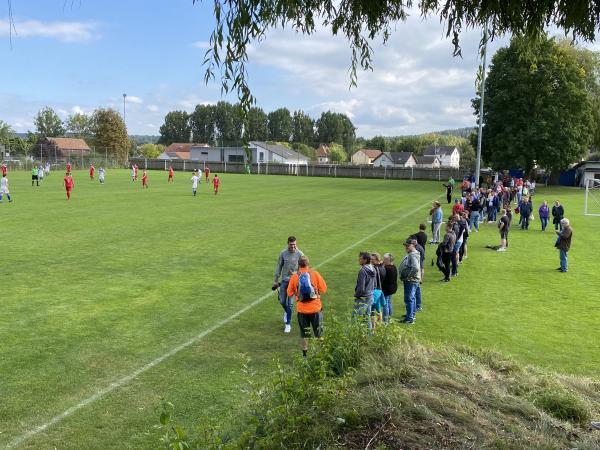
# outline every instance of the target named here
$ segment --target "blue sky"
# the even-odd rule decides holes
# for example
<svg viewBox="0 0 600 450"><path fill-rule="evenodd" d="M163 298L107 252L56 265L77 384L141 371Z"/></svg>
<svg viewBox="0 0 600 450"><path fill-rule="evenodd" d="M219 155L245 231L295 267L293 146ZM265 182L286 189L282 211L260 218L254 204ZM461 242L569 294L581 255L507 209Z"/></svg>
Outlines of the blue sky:
<svg viewBox="0 0 600 450"><path fill-rule="evenodd" d="M53 107L63 117L77 111L91 112L98 107L113 107L122 111L122 93L128 93L127 123L130 134L157 134L165 114L174 108L192 111L196 103L216 102L221 99L219 85L204 85L202 60L213 22L210 0L193 6L192 0L145 1L139 0L12 0L16 30L11 47L8 35L8 9L5 1L0 8L0 120L7 121L17 132L33 129L32 120L37 111L46 105ZM326 29L311 37L300 36L290 31L275 30L261 43L253 44L250 50L250 83L259 105L267 111L283 106L291 110L303 109L315 117L329 109L349 114L362 136L408 134L474 125L470 103L474 90L479 32L473 29L462 36L463 58L452 58L452 45L443 35L443 28L436 19L424 22L416 15L401 23L386 46L375 43L374 71L359 73L359 88L349 89L350 52L343 38L332 38ZM491 52L506 42L504 38L492 45Z"/></svg>

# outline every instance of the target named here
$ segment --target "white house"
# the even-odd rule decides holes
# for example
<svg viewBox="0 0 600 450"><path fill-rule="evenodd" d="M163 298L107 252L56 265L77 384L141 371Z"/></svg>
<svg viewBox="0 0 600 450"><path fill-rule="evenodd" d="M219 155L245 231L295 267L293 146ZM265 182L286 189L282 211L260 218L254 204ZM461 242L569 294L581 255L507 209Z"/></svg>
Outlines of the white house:
<svg viewBox="0 0 600 450"><path fill-rule="evenodd" d="M376 157L373 161L373 167L415 167L417 163L414 156L411 152L385 152Z"/></svg>
<svg viewBox="0 0 600 450"><path fill-rule="evenodd" d="M259 141L251 141L248 146L251 153L251 163L268 163L298 165L308 165L308 157L282 145L276 144L271 144ZM244 148L240 146L238 147L190 147L190 160L202 162L217 162L244 163L246 160L246 152Z"/></svg>
<svg viewBox="0 0 600 450"><path fill-rule="evenodd" d="M439 157L435 155L424 155L422 156L415 156L416 163L416 167L423 168L432 168L436 169L441 167L441 163Z"/></svg>
<svg viewBox="0 0 600 450"><path fill-rule="evenodd" d="M440 159L441 167L449 167L460 168L460 152L457 146L429 146L424 149L423 156L436 156Z"/></svg>
<svg viewBox="0 0 600 450"><path fill-rule="evenodd" d="M582 161L573 167L576 171L576 176L577 186L585 187L589 180L593 179L600 182L600 161Z"/></svg>

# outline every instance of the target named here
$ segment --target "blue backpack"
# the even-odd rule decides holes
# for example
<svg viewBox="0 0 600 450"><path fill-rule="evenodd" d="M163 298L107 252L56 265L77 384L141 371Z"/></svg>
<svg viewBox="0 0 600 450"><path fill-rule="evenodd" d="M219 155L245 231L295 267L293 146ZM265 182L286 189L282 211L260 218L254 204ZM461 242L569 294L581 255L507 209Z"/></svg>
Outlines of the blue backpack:
<svg viewBox="0 0 600 450"><path fill-rule="evenodd" d="M303 302L308 302L313 300L317 298L317 293L311 282L310 272L298 272L298 301Z"/></svg>

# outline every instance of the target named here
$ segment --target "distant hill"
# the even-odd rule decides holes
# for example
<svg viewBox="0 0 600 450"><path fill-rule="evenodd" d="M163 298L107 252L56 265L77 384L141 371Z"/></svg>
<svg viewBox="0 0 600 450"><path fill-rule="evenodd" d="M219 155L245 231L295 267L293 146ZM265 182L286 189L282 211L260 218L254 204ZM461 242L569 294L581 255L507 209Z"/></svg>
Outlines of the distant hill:
<svg viewBox="0 0 600 450"><path fill-rule="evenodd" d="M129 135L129 138L134 140L138 145L142 145L148 143L156 144L161 136L155 135ZM23 139L27 139L27 133L15 133L15 135Z"/></svg>
<svg viewBox="0 0 600 450"><path fill-rule="evenodd" d="M463 127L465 128L461 128L445 130L432 133L432 134L457 136L467 138L473 133L475 133L478 131L477 127Z"/></svg>

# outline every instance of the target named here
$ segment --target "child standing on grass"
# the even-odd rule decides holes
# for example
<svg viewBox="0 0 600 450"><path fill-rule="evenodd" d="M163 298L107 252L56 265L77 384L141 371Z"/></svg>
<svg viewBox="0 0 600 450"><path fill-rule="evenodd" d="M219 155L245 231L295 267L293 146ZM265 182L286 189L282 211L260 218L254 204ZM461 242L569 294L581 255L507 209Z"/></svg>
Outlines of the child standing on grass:
<svg viewBox="0 0 600 450"><path fill-rule="evenodd" d="M0 203L2 203L3 199L3 195L7 196L9 202L12 202L12 200L9 192L8 181L6 173L3 173L2 178L0 182Z"/></svg>
<svg viewBox="0 0 600 450"><path fill-rule="evenodd" d="M174 180L173 175L174 177L174 172L172 166L170 166L169 169L168 179L168 183L173 183Z"/></svg>
<svg viewBox="0 0 600 450"><path fill-rule="evenodd" d="M71 196L71 194L74 184L73 178L71 176L70 172L67 172L65 177L64 178L64 185L66 190L67 200L70 200Z"/></svg>
<svg viewBox="0 0 600 450"><path fill-rule="evenodd" d="M143 171L142 182L142 188L148 188L148 178L147 171L145 170Z"/></svg>
<svg viewBox="0 0 600 450"><path fill-rule="evenodd" d="M220 179L218 178L218 174L215 174L213 179L213 183L214 193L217 196L220 183Z"/></svg>
<svg viewBox="0 0 600 450"><path fill-rule="evenodd" d="M191 178L192 184L192 188L193 196L196 196L197 192L198 184L200 178L197 176L195 171L194 170L193 175Z"/></svg>

